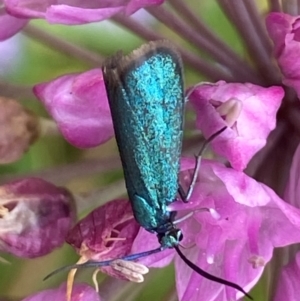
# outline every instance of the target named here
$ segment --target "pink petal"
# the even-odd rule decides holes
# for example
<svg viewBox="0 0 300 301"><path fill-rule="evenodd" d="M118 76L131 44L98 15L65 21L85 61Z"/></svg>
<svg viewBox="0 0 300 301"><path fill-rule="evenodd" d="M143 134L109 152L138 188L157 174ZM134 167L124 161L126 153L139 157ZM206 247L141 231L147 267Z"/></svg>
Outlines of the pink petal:
<svg viewBox="0 0 300 301"><path fill-rule="evenodd" d="M201 130L206 139L227 125L229 127L211 142L212 149L218 154L226 158L235 169L239 170L243 170L255 153L259 151L266 144L266 140L270 132L275 128L276 122L276 115L284 95L282 87L275 87L265 88L251 84L228 83L220 81L215 84L204 84L199 86L194 89L190 97L191 102L196 110L197 116L196 127ZM227 123L217 110L220 105L232 99L238 100L241 105L241 109L232 126Z"/></svg>
<svg viewBox="0 0 300 301"><path fill-rule="evenodd" d="M107 19L116 14L125 10L125 14L129 15L146 6L157 5L161 4L164 0L111 0L101 0L87 1L83 0L65 1L61 1L57 5L57 1L51 0L4 0L8 12L13 16L27 18L45 18L50 23L68 24L69 25L82 24L100 21Z"/></svg>
<svg viewBox="0 0 300 301"><path fill-rule="evenodd" d="M0 14L0 29L1 27L0 34L0 41L3 41L11 37L21 30L28 22L28 19L24 19L16 18L7 14Z"/></svg>
<svg viewBox="0 0 300 301"><path fill-rule="evenodd" d="M257 182L242 172L231 169L213 161L202 160L199 177L192 196L188 204L173 203L170 209L178 210L180 215L201 208L214 208L221 217L217 220L208 212L195 212L193 216L180 224L184 239L182 244L187 248L183 250L188 258L204 270L214 275L236 283L241 286L247 291L257 282L261 275L265 264L270 261L274 248L300 242L300 210L293 207L283 201L268 187L261 183ZM177 288L180 300L186 300L197 301L200 297L206 300L227 300L241 297L241 293L232 288L215 283L201 277L196 273L190 270L177 256L175 261L176 269ZM183 159L182 164L182 169L194 169L194 159ZM188 175L184 170L183 181L189 182Z"/></svg>
<svg viewBox="0 0 300 301"><path fill-rule="evenodd" d="M46 10L45 19L50 23L54 23L71 25L82 24L100 21L107 19L121 11L125 8L122 6L113 7L105 8L89 8L91 9L86 8L76 7L65 5L52 5Z"/></svg>
<svg viewBox="0 0 300 301"><path fill-rule="evenodd" d="M37 97L42 101L49 113L56 122L62 134L66 140L77 147L86 148L97 146L109 140L113 135L113 128L103 76L101 69L94 69L81 74L65 75L47 83L40 84L34 87L34 91Z"/></svg>
<svg viewBox="0 0 300 301"><path fill-rule="evenodd" d="M112 1L94 0L93 2L81 0L67 1L60 1L60 4L53 0L4 0L6 9L12 16L27 18L45 18L51 23L57 23L73 25L76 24L84 24L90 22L100 21L110 17L114 14L122 10L126 4L128 0L118 1Z"/></svg>
<svg viewBox="0 0 300 301"><path fill-rule="evenodd" d="M66 286L67 285L63 284L58 288L54 289L50 289L39 292L27 297L21 301L43 301L47 300L56 301L62 301L66 300ZM101 301L100 297L96 291L91 287L86 284L82 283L76 283L78 284L74 284L72 292L71 300L69 301Z"/></svg>
<svg viewBox="0 0 300 301"><path fill-rule="evenodd" d="M45 11L49 5L49 1L41 0L3 0L6 9L9 13L10 14L16 17L23 18L44 18L45 14ZM55 2L51 0L50 0L50 2Z"/></svg>
<svg viewBox="0 0 300 301"><path fill-rule="evenodd" d="M283 83L288 86L294 88L297 93L298 97L300 97L300 62L299 58L300 44L300 20L298 16L294 17L287 14L281 13L270 13L266 19L266 24L268 32L270 36L274 43L274 53L278 64L281 70L284 77Z"/></svg>

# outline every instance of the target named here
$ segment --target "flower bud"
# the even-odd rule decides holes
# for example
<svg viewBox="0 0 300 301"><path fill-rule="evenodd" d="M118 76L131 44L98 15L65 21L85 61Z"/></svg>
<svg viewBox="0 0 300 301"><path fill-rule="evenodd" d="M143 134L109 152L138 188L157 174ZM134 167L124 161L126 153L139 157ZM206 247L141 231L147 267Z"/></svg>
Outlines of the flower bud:
<svg viewBox="0 0 300 301"><path fill-rule="evenodd" d="M21 180L15 181L0 187L0 250L11 253L17 256L31 258L41 256L50 252L55 248L60 246L64 243L65 237L72 224L72 219L74 214L72 208L73 199L70 193L66 189L58 187L41 179L35 178L29 178Z"/></svg>
<svg viewBox="0 0 300 301"><path fill-rule="evenodd" d="M21 158L23 154L27 151L30 145L38 138L39 134L39 123L38 118L25 108L16 101L11 99L0 97L0 129L1 127L0 136L0 164L5 164L13 162Z"/></svg>
<svg viewBox="0 0 300 301"><path fill-rule="evenodd" d="M55 121L60 131L66 140L73 145L80 148L88 148L97 146L107 141L114 135L111 116L103 77L102 69L95 69L79 74L71 74L60 77L50 82L38 84L34 88L34 92L38 98L42 101L50 115Z"/></svg>

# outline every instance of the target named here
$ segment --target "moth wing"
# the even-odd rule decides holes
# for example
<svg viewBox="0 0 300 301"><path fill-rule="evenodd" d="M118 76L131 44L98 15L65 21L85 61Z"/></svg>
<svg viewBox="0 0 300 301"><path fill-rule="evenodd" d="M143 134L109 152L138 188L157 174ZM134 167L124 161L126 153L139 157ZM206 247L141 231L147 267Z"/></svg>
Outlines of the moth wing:
<svg viewBox="0 0 300 301"><path fill-rule="evenodd" d="M104 69L106 85L108 92L117 143L119 148L128 193L131 200L137 195L145 199L150 208L159 211L175 199L178 187L178 176L182 144L183 128L184 102L182 67L180 56L170 43L166 41L160 41L146 44L129 55L124 57L120 53L109 61Z"/></svg>

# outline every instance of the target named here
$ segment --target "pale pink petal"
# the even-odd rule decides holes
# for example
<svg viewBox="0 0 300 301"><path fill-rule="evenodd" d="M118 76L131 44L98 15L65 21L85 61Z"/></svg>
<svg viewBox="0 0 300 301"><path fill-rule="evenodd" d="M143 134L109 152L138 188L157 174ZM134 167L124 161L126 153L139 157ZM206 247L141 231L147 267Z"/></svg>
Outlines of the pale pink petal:
<svg viewBox="0 0 300 301"><path fill-rule="evenodd" d="M87 148L97 146L109 140L114 134L109 106L103 76L101 69L94 69L81 74L65 75L47 83L38 84L34 87L34 91L37 97L42 101L49 113L56 122L62 134L66 140L75 146L81 148Z"/></svg>
<svg viewBox="0 0 300 301"><path fill-rule="evenodd" d="M261 276L265 265L272 257L274 247L281 247L300 242L300 210L293 207L283 201L268 187L261 183L257 182L242 172L231 169L213 161L203 160L201 164L200 173L192 196L188 204L175 203L168 207L173 210L178 210L180 215L202 208L214 208L221 218L216 219L208 212L195 212L192 218L188 219L180 224L185 239L181 242L186 248L182 250L190 260L207 272L240 285L247 291L251 289ZM179 258L175 258L177 287L180 300L187 300L196 301L202 296L205 300L212 301L226 300L239 298L243 295L234 289L210 281L192 272ZM182 169L194 169L194 159L185 159L182 163ZM183 182L189 182L188 175L185 170L180 177Z"/></svg>
<svg viewBox="0 0 300 301"><path fill-rule="evenodd" d="M255 153L265 146L268 135L275 128L276 122L276 115L284 95L283 89L277 86L266 88L254 85L249 83L245 84L235 83L228 83L220 81L215 84L202 84L193 89L190 99L197 113L197 118L196 127L201 130L205 138L208 138L218 131L227 126L227 129L216 137L210 144L216 153L226 158L235 169L240 170L245 169L248 163ZM221 105L231 100L236 100L240 108L236 113L235 122L231 122L230 126L226 121L226 116L222 116L218 111Z"/></svg>

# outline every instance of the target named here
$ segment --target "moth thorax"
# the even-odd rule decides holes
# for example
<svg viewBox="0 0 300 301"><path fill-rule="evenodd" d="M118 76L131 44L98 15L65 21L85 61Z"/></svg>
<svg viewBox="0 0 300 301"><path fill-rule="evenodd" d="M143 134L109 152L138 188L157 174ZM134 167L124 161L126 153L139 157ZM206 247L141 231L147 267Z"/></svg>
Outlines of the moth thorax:
<svg viewBox="0 0 300 301"><path fill-rule="evenodd" d="M183 237L182 233L180 229L174 229L162 234L158 234L159 243L160 243L162 247L167 248L172 248L178 245L180 241L181 241Z"/></svg>

